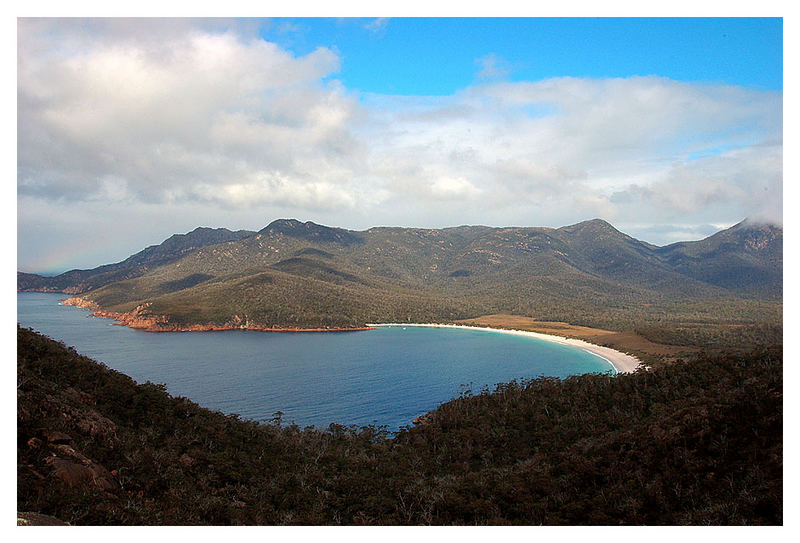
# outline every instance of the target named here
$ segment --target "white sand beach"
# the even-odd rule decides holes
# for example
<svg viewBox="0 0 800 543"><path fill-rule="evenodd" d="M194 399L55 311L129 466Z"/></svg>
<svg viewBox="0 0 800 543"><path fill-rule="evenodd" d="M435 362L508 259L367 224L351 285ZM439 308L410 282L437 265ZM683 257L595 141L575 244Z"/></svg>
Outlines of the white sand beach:
<svg viewBox="0 0 800 543"><path fill-rule="evenodd" d="M582 340L528 331L485 327L480 327L450 324L422 323L384 323L380 324L367 324L368 327L429 327L465 329L509 334L535 338L565 345L575 346L602 358L611 364L618 373L631 373L641 364L640 360L633 356L610 348L593 344Z"/></svg>

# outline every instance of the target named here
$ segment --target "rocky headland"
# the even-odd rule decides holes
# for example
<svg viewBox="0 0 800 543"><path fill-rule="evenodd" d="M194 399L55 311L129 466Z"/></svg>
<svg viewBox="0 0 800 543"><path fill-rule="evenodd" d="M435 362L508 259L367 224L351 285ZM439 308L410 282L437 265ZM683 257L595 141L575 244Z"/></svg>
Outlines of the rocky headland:
<svg viewBox="0 0 800 543"><path fill-rule="evenodd" d="M207 323L183 324L171 322L167 316L154 314L148 311L149 303L141 304L131 311L127 312L116 312L101 309L96 302L79 297L71 297L59 302L63 305L70 305L94 311L91 316L113 319L117 322L113 324L149 332L202 332L213 331L242 330L272 332L345 332L370 330L372 327L325 327L307 328L270 326L258 324L243 320L237 316L223 324Z"/></svg>

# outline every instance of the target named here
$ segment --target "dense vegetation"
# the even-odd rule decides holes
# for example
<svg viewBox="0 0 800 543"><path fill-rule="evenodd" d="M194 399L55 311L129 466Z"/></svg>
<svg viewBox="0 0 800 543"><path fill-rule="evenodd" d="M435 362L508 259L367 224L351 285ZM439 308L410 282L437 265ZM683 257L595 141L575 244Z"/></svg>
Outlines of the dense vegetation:
<svg viewBox="0 0 800 543"><path fill-rule="evenodd" d="M263 425L204 409L184 398L170 397L161 385L136 382L30 330L18 329L18 510L47 514L74 524L782 524L782 351L777 347L749 353L707 356L618 377L595 375L508 383L492 391L467 392L437 409L420 424L389 438L377 428L349 428L333 425L326 431L281 425L279 413L273 424Z"/></svg>
<svg viewBox="0 0 800 543"><path fill-rule="evenodd" d="M76 293L109 311L165 316L163 327L192 325L313 328L358 327L370 322L452 321L496 313L507 313L613 330L636 330L647 339L706 348L723 346L745 348L754 344L752 330L759 330L767 342L779 342L782 331L782 228L745 222L700 241L679 243L659 248L627 236L600 219L561 228L495 228L472 226L442 229L376 228L358 232L289 220L277 220L258 232L201 229L171 238L120 263L89 270L75 270L51 279L19 273L19 290L53 290ZM681 331L671 335L664 330Z"/></svg>

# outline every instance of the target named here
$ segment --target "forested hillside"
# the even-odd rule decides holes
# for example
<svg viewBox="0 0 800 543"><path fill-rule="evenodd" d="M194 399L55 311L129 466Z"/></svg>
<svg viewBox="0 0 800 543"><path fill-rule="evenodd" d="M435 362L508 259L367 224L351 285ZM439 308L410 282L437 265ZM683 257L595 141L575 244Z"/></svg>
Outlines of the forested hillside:
<svg viewBox="0 0 800 543"><path fill-rule="evenodd" d="M783 524L782 353L777 347L740 355L705 356L625 376L584 375L563 380L543 379L500 385L496 390L468 393L443 405L420 423L389 438L378 428L346 428L332 424L327 431L245 421L202 408L184 398L170 397L160 385L136 382L30 330L18 329L17 392L17 511L50 515L72 524L349 524L602 524L696 525Z"/></svg>

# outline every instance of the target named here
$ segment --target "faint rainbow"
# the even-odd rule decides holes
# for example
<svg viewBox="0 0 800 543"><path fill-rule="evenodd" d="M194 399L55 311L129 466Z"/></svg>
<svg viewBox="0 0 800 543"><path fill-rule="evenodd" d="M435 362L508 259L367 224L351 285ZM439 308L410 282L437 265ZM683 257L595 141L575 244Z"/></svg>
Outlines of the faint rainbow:
<svg viewBox="0 0 800 543"><path fill-rule="evenodd" d="M113 245L110 243L99 245L85 240L75 242L57 247L41 257L31 261L26 265L26 269L34 273L62 273L76 268L83 269L96 267L88 263L96 259L96 254L102 254L106 249L110 249Z"/></svg>

